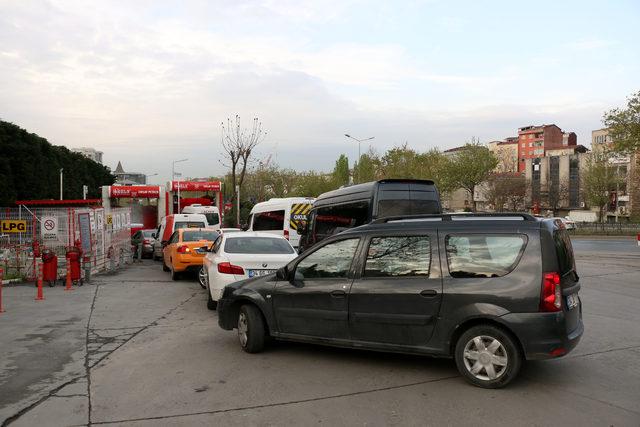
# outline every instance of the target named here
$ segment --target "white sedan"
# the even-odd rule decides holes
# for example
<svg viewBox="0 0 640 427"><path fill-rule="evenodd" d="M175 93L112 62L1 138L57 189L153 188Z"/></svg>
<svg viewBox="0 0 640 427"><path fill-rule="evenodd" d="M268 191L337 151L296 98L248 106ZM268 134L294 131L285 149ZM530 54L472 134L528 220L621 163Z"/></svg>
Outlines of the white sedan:
<svg viewBox="0 0 640 427"><path fill-rule="evenodd" d="M215 309L225 286L239 280L270 274L296 258L297 254L291 245L284 237L266 233L256 232L228 233L223 232L208 250L203 262L206 286L209 294L207 306L211 310Z"/></svg>

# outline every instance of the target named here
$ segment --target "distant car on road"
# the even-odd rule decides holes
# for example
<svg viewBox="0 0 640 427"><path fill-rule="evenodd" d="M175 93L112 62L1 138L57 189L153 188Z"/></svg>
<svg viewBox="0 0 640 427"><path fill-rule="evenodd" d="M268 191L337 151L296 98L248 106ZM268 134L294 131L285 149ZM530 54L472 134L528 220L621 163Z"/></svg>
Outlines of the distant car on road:
<svg viewBox="0 0 640 427"><path fill-rule="evenodd" d="M155 238L153 237L155 233L155 229L147 229L143 230L139 230L132 236L131 241L132 246L136 249L134 256L137 254L138 246L142 245L142 257L148 256L151 257L153 256L153 246L155 242Z"/></svg>
<svg viewBox="0 0 640 427"><path fill-rule="evenodd" d="M297 254L291 245L284 237L266 233L255 232L227 233L223 232L209 249L203 264L205 275L205 282L208 289L208 300L207 305L209 309L215 309L217 303L225 286L236 281L254 277L260 277L269 275L295 258Z"/></svg>
<svg viewBox="0 0 640 427"><path fill-rule="evenodd" d="M515 378L524 360L556 358L567 354L577 345L583 333L582 308L578 293L580 286L568 231L553 219L539 219L527 214L446 214L381 218L368 225L348 230L327 238L277 271L275 275L255 277L226 286L218 303L218 323L225 330L237 329L241 348L250 353L261 351L267 337L355 348L453 357L462 376L474 385L486 388L501 388Z"/></svg>
<svg viewBox="0 0 640 427"><path fill-rule="evenodd" d="M205 251L200 248L210 246L220 234L218 231L209 229L196 229L182 228L175 231L163 247L163 271L170 271L172 280L178 280L181 273L188 271L201 273Z"/></svg>

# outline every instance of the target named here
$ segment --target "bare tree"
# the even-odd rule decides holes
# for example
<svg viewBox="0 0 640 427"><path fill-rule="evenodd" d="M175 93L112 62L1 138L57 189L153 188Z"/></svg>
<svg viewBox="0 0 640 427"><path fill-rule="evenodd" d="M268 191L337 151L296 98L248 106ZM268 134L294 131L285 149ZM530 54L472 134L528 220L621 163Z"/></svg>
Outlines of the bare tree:
<svg viewBox="0 0 640 427"><path fill-rule="evenodd" d="M221 143L224 151L224 156L228 162L225 166L229 167L231 172L231 181L234 200L238 197L236 188L242 186L244 181L249 161L253 152L256 147L266 136L266 132L263 132L262 125L258 118L254 118L250 129L242 128L241 125L240 116L236 115L234 120L228 118L226 122L222 122L221 126L222 130L222 139Z"/></svg>
<svg viewBox="0 0 640 427"><path fill-rule="evenodd" d="M518 173L499 173L491 175L487 181L487 188L486 193L487 201L494 206L494 210L500 212L507 210L515 212L520 210L524 207L524 203L526 194L526 181L525 177Z"/></svg>

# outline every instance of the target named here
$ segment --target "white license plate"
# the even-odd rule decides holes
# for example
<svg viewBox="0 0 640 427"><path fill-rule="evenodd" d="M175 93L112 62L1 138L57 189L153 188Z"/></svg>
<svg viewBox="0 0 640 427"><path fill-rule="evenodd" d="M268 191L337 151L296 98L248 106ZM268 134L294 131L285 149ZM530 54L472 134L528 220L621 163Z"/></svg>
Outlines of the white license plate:
<svg viewBox="0 0 640 427"><path fill-rule="evenodd" d="M567 297L567 305L568 309L572 309L579 305L579 301L578 294L572 294L568 296Z"/></svg>
<svg viewBox="0 0 640 427"><path fill-rule="evenodd" d="M264 276L275 272L277 270L273 269L269 269L253 270L249 269L251 270L248 270L248 275L249 277Z"/></svg>

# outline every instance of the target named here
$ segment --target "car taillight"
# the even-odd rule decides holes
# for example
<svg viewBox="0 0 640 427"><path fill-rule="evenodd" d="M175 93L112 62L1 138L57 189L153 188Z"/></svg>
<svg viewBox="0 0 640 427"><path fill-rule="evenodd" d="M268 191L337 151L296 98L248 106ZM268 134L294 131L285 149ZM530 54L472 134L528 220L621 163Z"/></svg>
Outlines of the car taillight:
<svg viewBox="0 0 640 427"><path fill-rule="evenodd" d="M555 312L561 310L561 296L560 275L555 272L550 273L544 273L543 277L541 301L540 302L540 311L547 312Z"/></svg>
<svg viewBox="0 0 640 427"><path fill-rule="evenodd" d="M217 268L219 273L227 274L244 275L244 271L242 267L230 264L229 262L218 263Z"/></svg>
<svg viewBox="0 0 640 427"><path fill-rule="evenodd" d="M284 233L284 238L288 240L290 239L290 235L289 230L286 230L285 228Z"/></svg>
<svg viewBox="0 0 640 427"><path fill-rule="evenodd" d="M190 252L190 251L189 247L185 245L182 245L178 247L177 250L178 253L186 253Z"/></svg>

